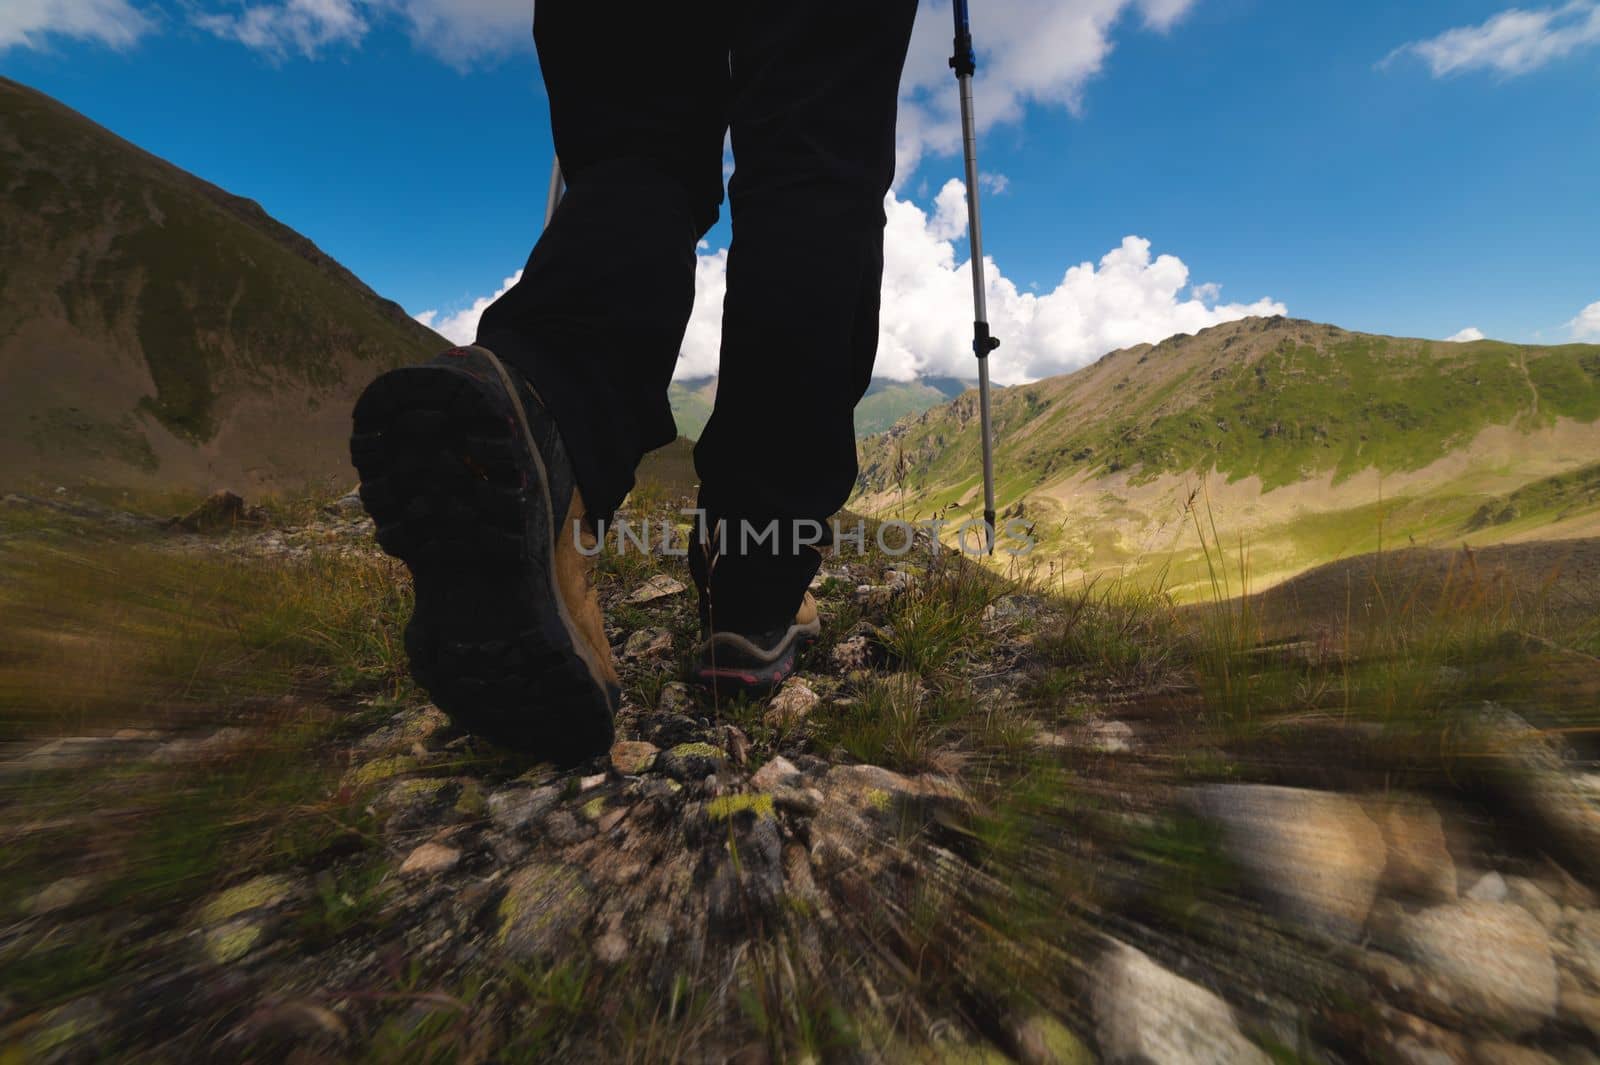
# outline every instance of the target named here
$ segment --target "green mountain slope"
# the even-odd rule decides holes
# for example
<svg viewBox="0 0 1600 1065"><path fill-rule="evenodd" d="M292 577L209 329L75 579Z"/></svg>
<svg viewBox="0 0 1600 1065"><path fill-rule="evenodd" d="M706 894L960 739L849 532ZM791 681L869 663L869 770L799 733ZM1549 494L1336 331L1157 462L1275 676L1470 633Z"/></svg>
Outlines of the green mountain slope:
<svg viewBox="0 0 1600 1065"><path fill-rule="evenodd" d="M1511 494L1542 479L1568 474L1592 461L1600 410L1600 346L1531 347L1484 341L1465 345L1375 336L1287 319L1251 319L1110 354L1081 372L995 393L994 408L1000 507L1041 523L1047 548L1081 571L1169 562L1187 522L1182 507L1207 480L1202 498L1212 498L1232 531L1248 534L1269 559L1268 571L1287 572L1362 548L1370 550L1386 521L1392 534L1441 539L1490 528L1517 535L1534 535L1532 514L1580 519L1588 496L1567 487L1570 506L1514 507ZM928 515L947 507L972 509L980 487L976 395L970 393L864 443L860 501L871 510L903 507ZM1497 499L1523 522L1515 528L1471 516Z"/></svg>
<svg viewBox="0 0 1600 1065"><path fill-rule="evenodd" d="M447 344L251 201L235 197L138 149L64 106L15 82L0 79L0 242L7 250L0 274L0 443L6 480L17 486L53 482L172 488L298 489L311 484L342 484L351 478L345 452L349 402L383 368L429 356Z"/></svg>
<svg viewBox="0 0 1600 1065"><path fill-rule="evenodd" d="M716 377L706 377L672 382L669 389L669 400L680 437L693 441L698 439L710 417L716 394Z"/></svg>
<svg viewBox="0 0 1600 1065"><path fill-rule="evenodd" d="M947 378L923 378L908 382L874 380L855 410L856 435L864 437L887 430L903 418L924 412L959 396L967 387L967 383Z"/></svg>
<svg viewBox="0 0 1600 1065"><path fill-rule="evenodd" d="M864 437L887 430L902 418L928 410L956 397L969 386L958 379L929 377L907 382L874 379L855 411L856 436ZM672 382L669 398L680 435L697 440L710 417L716 393L716 377L707 377Z"/></svg>

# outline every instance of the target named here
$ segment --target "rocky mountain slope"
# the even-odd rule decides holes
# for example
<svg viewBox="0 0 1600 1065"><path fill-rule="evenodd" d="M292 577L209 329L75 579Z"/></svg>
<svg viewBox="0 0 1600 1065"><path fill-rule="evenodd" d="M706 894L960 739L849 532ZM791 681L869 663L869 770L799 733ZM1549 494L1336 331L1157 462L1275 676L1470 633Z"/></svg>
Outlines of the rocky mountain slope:
<svg viewBox="0 0 1600 1065"><path fill-rule="evenodd" d="M1258 580L1273 581L1313 565L1410 538L1419 543L1593 534L1597 524L1591 464L1600 447L1600 345L1529 347L1488 341L1455 344L1375 336L1287 319L1249 319L1112 353L1080 372L996 392L994 409L1000 508L1033 523L1049 558L1069 573L1165 571L1180 584L1194 584L1206 574L1189 505L1198 501L1225 540L1247 539ZM976 394L971 392L864 443L859 505L878 512L974 513L980 494Z"/></svg>
<svg viewBox="0 0 1600 1065"><path fill-rule="evenodd" d="M236 197L142 151L46 96L0 78L0 352L0 467L8 487L88 483L143 489L302 489L350 480L346 450L349 405L368 379L387 367L430 356L448 344L251 201Z"/></svg>

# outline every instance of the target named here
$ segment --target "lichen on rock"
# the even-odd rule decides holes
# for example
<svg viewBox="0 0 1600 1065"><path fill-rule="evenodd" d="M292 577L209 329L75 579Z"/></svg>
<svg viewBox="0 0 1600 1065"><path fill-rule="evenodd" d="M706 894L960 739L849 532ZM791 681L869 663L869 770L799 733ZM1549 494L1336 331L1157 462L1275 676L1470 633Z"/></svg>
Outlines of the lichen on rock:
<svg viewBox="0 0 1600 1065"><path fill-rule="evenodd" d="M715 798L706 804L706 816L713 821L726 821L742 813L748 812L761 819L771 819L774 815L774 805L773 796L769 793L742 793Z"/></svg>
<svg viewBox="0 0 1600 1065"><path fill-rule="evenodd" d="M419 764L416 758L408 755L398 755L375 759L352 768L342 781L343 785L358 791L417 769Z"/></svg>
<svg viewBox="0 0 1600 1065"><path fill-rule="evenodd" d="M205 936L205 950L208 957L218 965L230 964L244 957L260 943L264 929L257 923L247 919L239 919L208 930Z"/></svg>
<svg viewBox="0 0 1600 1065"><path fill-rule="evenodd" d="M292 878L282 875L263 875L224 891L205 905L199 916L204 925L217 925L248 911L275 907L292 897L298 890L296 882Z"/></svg>
<svg viewBox="0 0 1600 1065"><path fill-rule="evenodd" d="M497 943L507 953L522 962L552 957L575 938L592 910L593 900L583 874L575 867L564 864L536 862L523 868L513 875L497 911L499 927Z"/></svg>

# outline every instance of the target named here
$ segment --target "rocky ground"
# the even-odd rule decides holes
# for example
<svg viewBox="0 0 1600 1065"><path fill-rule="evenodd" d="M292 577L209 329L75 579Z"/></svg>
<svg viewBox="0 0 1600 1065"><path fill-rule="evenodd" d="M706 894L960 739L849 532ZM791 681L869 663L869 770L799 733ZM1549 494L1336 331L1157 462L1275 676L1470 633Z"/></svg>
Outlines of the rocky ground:
<svg viewBox="0 0 1600 1065"><path fill-rule="evenodd" d="M567 772L479 744L401 682L332 684L325 670L271 696L214 696L208 713L175 722L132 706L118 727L9 729L0 757L0 1056L7 1060L520 1060L1188 1062L1355 1061L1523 1063L1600 1061L1600 783L1593 764L1599 663L1511 620L1430 654L1232 640L1186 626L1159 598L1051 591L1005 582L949 556L830 558L816 584L826 629L805 670L766 703L720 701L677 680L694 638L692 597L675 558L608 558L601 583L627 694L613 750ZM223 518L159 524L70 500L8 498L0 563L67 517L171 556L225 559L246 573L330 558L371 559L370 527L352 499L277 516L220 501ZM0 706L26 708L26 654L0 657ZM230 810L214 833L186 836L183 811L208 802ZM167 846L136 851L141 828Z"/></svg>

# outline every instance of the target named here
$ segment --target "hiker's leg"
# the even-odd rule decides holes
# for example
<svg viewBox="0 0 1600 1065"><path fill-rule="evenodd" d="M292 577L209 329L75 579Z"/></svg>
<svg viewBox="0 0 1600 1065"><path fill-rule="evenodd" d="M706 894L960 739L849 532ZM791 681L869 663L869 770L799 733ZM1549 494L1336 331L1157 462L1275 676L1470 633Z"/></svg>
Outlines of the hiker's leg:
<svg viewBox="0 0 1600 1065"><path fill-rule="evenodd" d="M534 31L550 105L555 144L569 183L566 197L534 249L520 281L483 314L477 339L526 374L557 419L591 515L607 516L630 490L639 458L676 437L666 393L693 302L695 244L716 219L721 198L727 67L727 41L700 5L596 4L589 0L537 0ZM529 201L544 204L543 174L529 177Z"/></svg>
<svg viewBox="0 0 1600 1065"><path fill-rule="evenodd" d="M805 4L752 3L733 18L731 115L735 170L730 186L734 236L729 259L720 372L715 410L695 452L704 506L713 519L725 518L735 535L712 570L710 606L714 628L756 633L787 625L821 559L815 550L784 542L776 559L766 547L741 557L736 533L741 519L763 526L775 518L786 540L796 519L826 522L847 499L857 474L853 410L869 384L877 339L885 197L893 178L898 87L916 7L915 0L823 0Z"/></svg>

